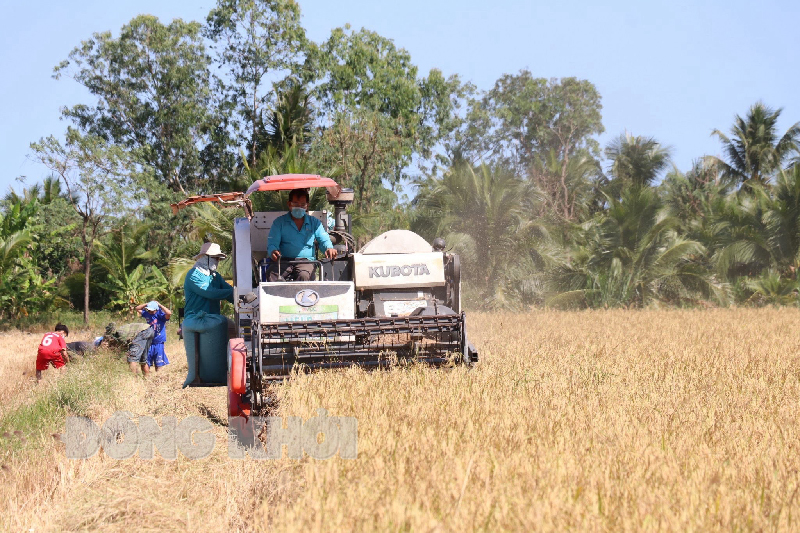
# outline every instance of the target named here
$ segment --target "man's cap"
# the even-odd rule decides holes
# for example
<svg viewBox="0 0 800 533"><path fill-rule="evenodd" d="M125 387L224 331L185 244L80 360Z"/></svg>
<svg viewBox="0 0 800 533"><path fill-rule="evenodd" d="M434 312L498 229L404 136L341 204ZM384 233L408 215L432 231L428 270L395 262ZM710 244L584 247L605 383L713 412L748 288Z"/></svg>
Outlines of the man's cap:
<svg viewBox="0 0 800 533"><path fill-rule="evenodd" d="M221 260L226 258L228 256L222 252L220 246L215 243L207 242L202 245L199 253L192 259L196 260L205 255L212 257L216 257Z"/></svg>
<svg viewBox="0 0 800 533"><path fill-rule="evenodd" d="M145 306L147 310L152 311L157 311L159 307L157 302L155 301L150 301Z"/></svg>

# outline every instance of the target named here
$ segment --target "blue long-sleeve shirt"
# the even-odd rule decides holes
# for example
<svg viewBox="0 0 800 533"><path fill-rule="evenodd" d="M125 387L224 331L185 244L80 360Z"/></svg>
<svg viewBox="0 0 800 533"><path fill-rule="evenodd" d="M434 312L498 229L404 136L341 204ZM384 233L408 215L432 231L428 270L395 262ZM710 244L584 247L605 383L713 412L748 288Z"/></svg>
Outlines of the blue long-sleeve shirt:
<svg viewBox="0 0 800 533"><path fill-rule="evenodd" d="M185 316L187 317L202 311L209 314L220 314L220 300L226 300L233 303L233 289L218 273L206 274L196 268L192 268L187 274L184 284L185 298Z"/></svg>
<svg viewBox="0 0 800 533"><path fill-rule="evenodd" d="M299 231L289 212L275 219L269 233L267 254L269 258L275 249L279 250L282 256L289 258L315 259L314 254L314 241L318 243L322 251L334 247L329 236L318 219L305 214L303 224Z"/></svg>

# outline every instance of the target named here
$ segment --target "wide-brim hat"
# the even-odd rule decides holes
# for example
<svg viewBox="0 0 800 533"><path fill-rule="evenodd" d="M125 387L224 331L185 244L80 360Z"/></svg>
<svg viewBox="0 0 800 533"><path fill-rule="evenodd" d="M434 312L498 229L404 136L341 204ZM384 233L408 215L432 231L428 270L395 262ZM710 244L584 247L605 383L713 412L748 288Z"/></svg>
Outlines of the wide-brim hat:
<svg viewBox="0 0 800 533"><path fill-rule="evenodd" d="M227 254L222 253L220 246L215 243L207 242L202 245L199 253L192 259L196 260L205 255L211 257L216 257L222 260L223 259L227 258Z"/></svg>

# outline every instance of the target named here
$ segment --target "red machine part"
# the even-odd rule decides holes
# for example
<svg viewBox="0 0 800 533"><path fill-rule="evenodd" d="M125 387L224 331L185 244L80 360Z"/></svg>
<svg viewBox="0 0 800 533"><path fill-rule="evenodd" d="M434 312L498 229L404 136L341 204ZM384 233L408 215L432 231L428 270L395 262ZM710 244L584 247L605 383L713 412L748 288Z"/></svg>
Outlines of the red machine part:
<svg viewBox="0 0 800 533"><path fill-rule="evenodd" d="M266 191L289 190L301 188L326 187L331 194L337 195L340 189L340 187L333 179L317 175L299 174L287 174L283 175L268 176L256 181L250 186L245 194L246 197L257 191Z"/></svg>
<svg viewBox="0 0 800 533"><path fill-rule="evenodd" d="M242 417L245 419L249 419L251 412L251 408L250 404L244 403L241 396L229 389L228 402L228 408L229 416L234 417Z"/></svg>
<svg viewBox="0 0 800 533"><path fill-rule="evenodd" d="M246 393L246 376L245 372L246 356L246 348L244 340L241 338L230 339L229 344L231 356L230 379L230 385L232 390L240 395Z"/></svg>
<svg viewBox="0 0 800 533"><path fill-rule="evenodd" d="M242 394L246 393L246 346L242 337L229 340L230 366L228 374L228 410L229 416L236 416L248 418L250 415L250 404L245 403L242 399Z"/></svg>

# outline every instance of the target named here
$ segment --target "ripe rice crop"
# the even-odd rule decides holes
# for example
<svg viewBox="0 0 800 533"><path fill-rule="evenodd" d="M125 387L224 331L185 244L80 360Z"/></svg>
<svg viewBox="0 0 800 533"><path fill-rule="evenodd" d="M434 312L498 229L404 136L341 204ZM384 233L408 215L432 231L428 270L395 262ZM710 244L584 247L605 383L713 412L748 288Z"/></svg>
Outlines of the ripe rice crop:
<svg viewBox="0 0 800 533"><path fill-rule="evenodd" d="M663 530L798 529L800 474L797 413L800 402L800 344L797 309L728 309L699 311L663 310L469 314L468 327L482 360L474 369L435 370L418 367L370 373L354 369L299 376L277 389L277 415L311 417L322 406L332 415L358 418L358 459L235 461L227 457L224 389L180 389L187 365L172 329L167 351L174 364L145 381L129 375L111 353L102 353L59 376L50 371L44 383L35 388L21 370L32 367L39 335L6 334L1 344L0 390L4 403L2 425L20 408L77 383L110 389L64 405L64 414L75 408L100 422L119 409L150 416L206 416L213 424L218 443L211 457L201 460L114 460L102 454L87 460L70 460L50 433L63 431L63 417L56 427L36 427L36 420L0 441L2 529L52 529L363 530Z"/></svg>

